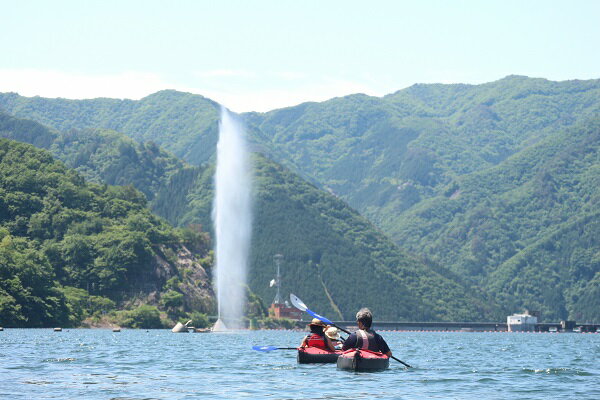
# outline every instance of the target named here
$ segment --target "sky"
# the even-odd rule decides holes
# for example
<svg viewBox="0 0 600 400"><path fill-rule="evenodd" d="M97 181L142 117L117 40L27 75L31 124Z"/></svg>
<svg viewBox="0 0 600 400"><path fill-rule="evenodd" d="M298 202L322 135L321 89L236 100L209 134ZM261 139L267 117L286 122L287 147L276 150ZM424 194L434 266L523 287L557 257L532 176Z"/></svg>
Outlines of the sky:
<svg viewBox="0 0 600 400"><path fill-rule="evenodd" d="M238 112L267 110L356 93L380 96L420 83L485 83L514 74L558 80L600 78L600 1L475 0L353 1L274 0L236 1L171 0L167 1L0 0L0 92L16 92L25 96L80 98L108 97L138 99L162 89L174 89L204 95Z"/></svg>

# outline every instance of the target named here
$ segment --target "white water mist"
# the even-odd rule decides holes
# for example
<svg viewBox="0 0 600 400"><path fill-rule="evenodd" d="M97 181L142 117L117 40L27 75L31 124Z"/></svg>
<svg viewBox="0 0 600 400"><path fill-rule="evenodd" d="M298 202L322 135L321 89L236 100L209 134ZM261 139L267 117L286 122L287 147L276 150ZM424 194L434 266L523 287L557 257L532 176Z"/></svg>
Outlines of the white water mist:
<svg viewBox="0 0 600 400"><path fill-rule="evenodd" d="M213 330L221 330L241 328L242 324L248 256L250 243L252 218L251 213L252 168L243 127L228 110L222 107L219 128L219 140L217 146L217 164L215 176L215 195L213 205L213 219L215 230L215 264L216 274L213 274L218 304L218 313L219 319Z"/></svg>

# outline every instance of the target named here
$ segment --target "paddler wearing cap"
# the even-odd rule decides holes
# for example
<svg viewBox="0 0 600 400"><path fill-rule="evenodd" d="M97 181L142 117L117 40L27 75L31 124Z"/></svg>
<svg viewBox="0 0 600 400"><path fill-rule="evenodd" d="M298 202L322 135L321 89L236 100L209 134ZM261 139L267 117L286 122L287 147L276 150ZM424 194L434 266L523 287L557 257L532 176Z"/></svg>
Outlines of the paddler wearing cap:
<svg viewBox="0 0 600 400"><path fill-rule="evenodd" d="M320 348L326 350L335 351L334 345L331 339L325 334L325 330L327 327L323 322L316 318L314 318L308 326L311 332L302 340L301 347L313 347Z"/></svg>

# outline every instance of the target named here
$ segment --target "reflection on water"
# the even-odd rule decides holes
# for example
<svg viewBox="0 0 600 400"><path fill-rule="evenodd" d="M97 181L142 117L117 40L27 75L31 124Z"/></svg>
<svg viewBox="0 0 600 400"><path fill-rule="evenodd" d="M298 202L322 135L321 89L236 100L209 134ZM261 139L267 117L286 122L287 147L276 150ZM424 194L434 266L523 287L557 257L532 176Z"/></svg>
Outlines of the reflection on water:
<svg viewBox="0 0 600 400"><path fill-rule="evenodd" d="M59 398L114 399L230 398L335 399L399 398L408 399L434 398L489 399L558 397L600 398L600 334L448 333L382 332L397 357L416 368L407 370L399 363L390 364L390 370L378 373L352 373L337 370L334 365L297 365L295 350L277 350L267 353L250 350L253 345L295 346L301 339L304 333L285 331L238 332L226 334L174 334L167 330L127 330L117 333L107 330L72 330L54 333L51 329L16 330L7 329L0 333L0 398L43 399Z"/></svg>

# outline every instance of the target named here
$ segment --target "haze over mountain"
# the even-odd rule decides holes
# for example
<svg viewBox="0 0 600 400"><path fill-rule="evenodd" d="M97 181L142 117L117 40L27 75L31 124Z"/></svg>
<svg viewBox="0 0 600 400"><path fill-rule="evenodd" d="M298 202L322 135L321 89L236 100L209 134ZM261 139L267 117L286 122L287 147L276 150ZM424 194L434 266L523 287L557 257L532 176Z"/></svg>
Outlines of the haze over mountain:
<svg viewBox="0 0 600 400"><path fill-rule="evenodd" d="M526 306L542 310L546 319L598 320L599 245L595 234L598 206L598 125L595 119L600 113L600 80L555 82L512 75L501 80L481 85L417 85L381 98L355 95L263 113L243 113L254 148L354 207L394 240L402 249L453 271L460 279L495 296L507 313ZM211 162L217 133L217 104L200 96L164 90L139 101L102 99L77 101L60 99L26 98L13 94L0 94L0 107L17 116L32 119L61 131L93 128L116 129L137 140L152 140L192 164ZM176 208L162 213L173 221L192 221L203 213L185 211L190 199L179 196ZM195 202L206 213L208 192L189 186L190 192L204 193Z"/></svg>

